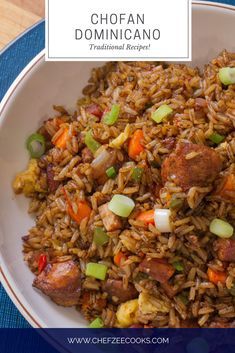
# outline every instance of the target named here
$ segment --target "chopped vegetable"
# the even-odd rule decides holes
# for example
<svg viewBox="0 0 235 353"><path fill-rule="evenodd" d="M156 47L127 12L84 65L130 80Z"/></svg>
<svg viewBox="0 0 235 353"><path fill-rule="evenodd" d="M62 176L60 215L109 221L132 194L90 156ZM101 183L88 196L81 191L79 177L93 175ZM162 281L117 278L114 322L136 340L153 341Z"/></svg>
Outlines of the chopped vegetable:
<svg viewBox="0 0 235 353"><path fill-rule="evenodd" d="M209 138L212 142L216 144L220 144L225 138L226 137L217 133L214 133L210 135Z"/></svg>
<svg viewBox="0 0 235 353"><path fill-rule="evenodd" d="M116 151L114 150L107 150L101 147L96 153L97 155L91 164L93 171L93 177L96 179L106 174L106 170L116 162Z"/></svg>
<svg viewBox="0 0 235 353"><path fill-rule="evenodd" d="M172 199L169 206L171 209L176 209L182 207L183 203L183 201L184 200L180 199L174 198L176 199Z"/></svg>
<svg viewBox="0 0 235 353"><path fill-rule="evenodd" d="M102 246L108 242L109 241L109 237L105 231L100 227L96 227L94 230L94 234L93 239L96 245Z"/></svg>
<svg viewBox="0 0 235 353"><path fill-rule="evenodd" d="M235 84L235 68L228 67L224 67L219 70L219 78L221 82L225 85Z"/></svg>
<svg viewBox="0 0 235 353"><path fill-rule="evenodd" d="M135 205L134 201L130 198L126 196L118 194L114 195L108 205L108 209L114 213L115 214L122 217L128 217L134 209Z"/></svg>
<svg viewBox="0 0 235 353"><path fill-rule="evenodd" d="M217 218L215 218L210 224L210 232L220 237L221 238L230 238L233 234L234 230L232 226L229 223Z"/></svg>
<svg viewBox="0 0 235 353"><path fill-rule="evenodd" d="M91 213L91 209L86 201L79 201L77 204L77 213L74 212L72 206L69 205L68 210L68 212L72 219L78 223L79 224L80 224L82 220L89 217Z"/></svg>
<svg viewBox="0 0 235 353"><path fill-rule="evenodd" d="M78 201L76 205L77 210L76 213L73 209L71 201L68 196L64 188L63 187L63 191L67 202L67 211L71 218L79 224L80 224L82 220L89 217L91 213L91 209L87 202L84 200Z"/></svg>
<svg viewBox="0 0 235 353"><path fill-rule="evenodd" d="M97 151L100 146L101 146L100 143L95 140L92 135L92 131L90 130L86 133L85 138L85 142L86 146L90 149L93 154Z"/></svg>
<svg viewBox="0 0 235 353"><path fill-rule="evenodd" d="M110 147L120 149L122 146L126 141L129 137L131 131L130 126L130 124L127 124L124 130L124 132L120 133L121 134L112 141L109 144Z"/></svg>
<svg viewBox="0 0 235 353"><path fill-rule="evenodd" d="M210 282L211 282L217 285L220 281L223 285L225 283L227 278L227 274L225 272L212 270L211 268L208 268L207 274Z"/></svg>
<svg viewBox="0 0 235 353"><path fill-rule="evenodd" d="M147 210L149 211L144 211L137 215L136 220L144 222L146 225L149 224L154 224L154 210Z"/></svg>
<svg viewBox="0 0 235 353"><path fill-rule="evenodd" d="M62 133L53 141L54 145L59 148L64 149L66 148L66 146L69 134L69 130L68 126L65 126Z"/></svg>
<svg viewBox="0 0 235 353"><path fill-rule="evenodd" d="M123 252L119 251L114 257L114 262L117 266L121 266L124 261L126 260L126 256Z"/></svg>
<svg viewBox="0 0 235 353"><path fill-rule="evenodd" d="M228 200L235 201L235 176L234 174L230 174L225 176L224 177L221 184L220 184L216 193L216 195L218 195L222 197L223 199Z"/></svg>
<svg viewBox="0 0 235 353"><path fill-rule="evenodd" d="M162 233L169 232L173 231L172 230L170 219L171 215L171 211L168 209L155 209L154 213L154 217L155 225L158 231Z"/></svg>
<svg viewBox="0 0 235 353"><path fill-rule="evenodd" d="M132 172L132 175L131 176L134 181L139 182L140 182L143 174L143 168L135 167Z"/></svg>
<svg viewBox="0 0 235 353"><path fill-rule="evenodd" d="M184 269L184 267L182 263L178 261L176 261L172 263L173 267L179 272L182 272Z"/></svg>
<svg viewBox="0 0 235 353"><path fill-rule="evenodd" d="M102 328L104 325L103 320L100 318L98 317L92 321L89 325L89 328Z"/></svg>
<svg viewBox="0 0 235 353"><path fill-rule="evenodd" d="M26 142L26 146L30 154L30 157L33 158L39 158L45 153L46 145L45 139L43 135L37 133L33 133L35 134L30 135L27 140Z"/></svg>
<svg viewBox="0 0 235 353"><path fill-rule="evenodd" d="M106 170L106 174L109 178L114 179L116 177L117 173L115 167L112 166L110 167Z"/></svg>
<svg viewBox="0 0 235 353"><path fill-rule="evenodd" d="M143 141L144 139L144 135L142 130L136 130L131 138L129 142L128 150L128 154L130 158L134 159L143 151L144 151Z"/></svg>
<svg viewBox="0 0 235 353"><path fill-rule="evenodd" d="M120 106L115 104L114 104L109 112L107 112L104 116L102 120L104 124L109 125L114 125L117 120L119 116L120 110Z"/></svg>
<svg viewBox="0 0 235 353"><path fill-rule="evenodd" d="M138 321L136 317L137 312L138 308L138 299L132 299L134 300L125 301L127 302L121 304L118 308L116 315L118 321L118 325L121 327L128 327L135 323L139 322Z"/></svg>
<svg viewBox="0 0 235 353"><path fill-rule="evenodd" d="M156 111L152 113L152 118L156 123L160 123L162 122L164 118L168 117L173 111L173 109L166 104L164 104L160 106Z"/></svg>
<svg viewBox="0 0 235 353"><path fill-rule="evenodd" d="M46 266L47 264L47 256L45 254L41 254L39 258L38 265L38 270L40 274Z"/></svg>
<svg viewBox="0 0 235 353"><path fill-rule="evenodd" d="M106 265L97 263L88 263L86 267L86 276L90 276L96 278L96 279L105 280L106 274L108 269Z"/></svg>

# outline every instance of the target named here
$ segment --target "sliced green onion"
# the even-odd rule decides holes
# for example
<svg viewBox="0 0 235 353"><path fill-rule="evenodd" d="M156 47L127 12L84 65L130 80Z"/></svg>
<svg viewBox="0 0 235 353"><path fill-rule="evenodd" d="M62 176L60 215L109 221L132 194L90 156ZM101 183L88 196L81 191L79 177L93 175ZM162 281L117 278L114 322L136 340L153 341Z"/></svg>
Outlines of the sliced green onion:
<svg viewBox="0 0 235 353"><path fill-rule="evenodd" d="M219 70L219 78L221 82L225 85L235 84L235 68L228 67L224 67Z"/></svg>
<svg viewBox="0 0 235 353"><path fill-rule="evenodd" d="M233 234L234 230L232 226L229 223L217 218L215 218L210 224L210 232L220 237L221 238L230 238Z"/></svg>
<svg viewBox="0 0 235 353"><path fill-rule="evenodd" d="M217 133L214 133L210 135L209 138L213 143L218 144L222 142L225 138L226 137Z"/></svg>
<svg viewBox="0 0 235 353"><path fill-rule="evenodd" d="M86 266L86 276L90 276L95 278L97 279L104 280L106 276L107 268L107 266L103 264L95 263L88 263Z"/></svg>
<svg viewBox="0 0 235 353"><path fill-rule="evenodd" d="M89 148L92 153L94 153L98 150L101 145L101 144L94 139L92 135L92 131L91 130L87 132L85 136L85 143L88 148Z"/></svg>
<svg viewBox="0 0 235 353"><path fill-rule="evenodd" d="M108 205L108 209L114 213L115 214L122 217L128 217L131 213L135 206L135 205L134 201L130 198L126 196L118 194L116 195L114 195Z"/></svg>
<svg viewBox="0 0 235 353"><path fill-rule="evenodd" d="M117 120L119 116L120 110L120 106L115 104L114 104L109 112L107 112L104 116L102 120L104 124L109 125L113 125Z"/></svg>
<svg viewBox="0 0 235 353"><path fill-rule="evenodd" d="M35 133L31 135L30 135L27 140L26 142L26 146L32 158L40 158L45 152L46 146L46 142L44 136L40 134L36 133Z"/></svg>
<svg viewBox="0 0 235 353"><path fill-rule="evenodd" d="M143 168L135 167L133 170L132 174L131 176L134 181L139 182L140 182L143 174Z"/></svg>
<svg viewBox="0 0 235 353"><path fill-rule="evenodd" d="M183 205L183 201L184 200L180 199L174 198L176 199L172 199L169 206L172 210L173 209L179 208Z"/></svg>
<svg viewBox="0 0 235 353"><path fill-rule="evenodd" d="M102 328L104 325L103 320L100 318L98 317L92 321L89 325L89 328Z"/></svg>
<svg viewBox="0 0 235 353"><path fill-rule="evenodd" d="M157 123L161 123L164 118L165 118L173 112L173 109L166 104L164 104L160 106L156 111L152 113L152 119Z"/></svg>
<svg viewBox="0 0 235 353"><path fill-rule="evenodd" d="M182 263L178 261L176 261L172 263L173 267L179 272L182 272L184 269L184 267Z"/></svg>
<svg viewBox="0 0 235 353"><path fill-rule="evenodd" d="M109 241L109 237L105 231L100 227L96 227L94 230L94 232L93 241L94 241L96 245L102 246L108 242Z"/></svg>
<svg viewBox="0 0 235 353"><path fill-rule="evenodd" d="M110 178L114 179L116 177L117 173L115 167L112 166L106 170L106 175Z"/></svg>

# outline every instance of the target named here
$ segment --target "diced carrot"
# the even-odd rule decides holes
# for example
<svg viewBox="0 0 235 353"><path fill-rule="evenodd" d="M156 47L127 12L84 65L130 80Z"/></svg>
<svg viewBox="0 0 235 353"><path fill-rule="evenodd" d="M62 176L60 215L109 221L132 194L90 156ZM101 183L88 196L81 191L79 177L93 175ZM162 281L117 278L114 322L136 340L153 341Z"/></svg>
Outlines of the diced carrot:
<svg viewBox="0 0 235 353"><path fill-rule="evenodd" d="M80 224L82 220L89 217L91 213L91 209L87 202L85 201L78 201L77 204L77 213L74 212L72 206L70 205L68 205L68 212L71 218L79 224Z"/></svg>
<svg viewBox="0 0 235 353"><path fill-rule="evenodd" d="M142 130L136 130L131 138L129 142L128 150L128 154L130 158L134 159L143 151L144 151L143 141L144 139L144 135Z"/></svg>
<svg viewBox="0 0 235 353"><path fill-rule="evenodd" d="M77 213L74 212L71 201L68 196L64 188L63 187L63 192L65 196L67 203L67 211L71 218L79 224L80 224L82 220L89 217L92 211L90 207L86 201L78 201L77 204Z"/></svg>
<svg viewBox="0 0 235 353"><path fill-rule="evenodd" d="M216 193L216 195L218 195L222 197L223 199L228 200L235 200L235 174L230 174L225 176Z"/></svg>
<svg viewBox="0 0 235 353"><path fill-rule="evenodd" d="M209 281L217 285L219 281L220 282L223 284L225 283L227 278L227 274L224 272L217 271L213 270L210 268L209 267L207 272L209 280Z"/></svg>
<svg viewBox="0 0 235 353"><path fill-rule="evenodd" d="M54 141L54 145L59 148L64 149L66 148L66 144L68 139L69 130L68 126L67 128L66 126L60 136L58 136L58 138Z"/></svg>
<svg viewBox="0 0 235 353"><path fill-rule="evenodd" d="M144 211L137 215L136 220L142 221L146 224L154 224L154 210L147 210L149 211Z"/></svg>
<svg viewBox="0 0 235 353"><path fill-rule="evenodd" d="M114 257L114 262L117 266L121 266L122 264L126 259L126 258L125 254L120 251L120 252L117 253Z"/></svg>

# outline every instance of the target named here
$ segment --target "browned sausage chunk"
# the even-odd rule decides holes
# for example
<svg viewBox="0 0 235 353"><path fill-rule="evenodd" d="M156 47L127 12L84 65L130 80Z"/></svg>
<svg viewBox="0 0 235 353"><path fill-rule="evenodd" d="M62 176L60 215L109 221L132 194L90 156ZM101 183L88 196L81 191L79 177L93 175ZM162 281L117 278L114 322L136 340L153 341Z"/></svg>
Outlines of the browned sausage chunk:
<svg viewBox="0 0 235 353"><path fill-rule="evenodd" d="M217 253L218 257L221 261L235 262L235 239L219 239L214 242L214 249Z"/></svg>
<svg viewBox="0 0 235 353"><path fill-rule="evenodd" d="M112 299L112 297L116 297L118 299L113 301L116 303L120 303L125 302L129 300L134 299L138 297L138 292L135 288L133 284L129 283L127 289L124 289L122 280L120 280L108 279L104 285L103 290L108 293L109 298Z"/></svg>
<svg viewBox="0 0 235 353"><path fill-rule="evenodd" d="M222 167L222 163L219 155L213 149L203 145L199 145L185 142L178 145L175 151L168 156L164 161L162 165L161 173L163 181L165 182L168 180L174 181L175 184L182 187L185 190L189 189L190 187L197 186L203 187L209 185L213 182L220 171Z"/></svg>
<svg viewBox="0 0 235 353"><path fill-rule="evenodd" d="M148 274L154 279L160 282L161 283L165 283L171 278L175 271L172 265L168 263L165 259L152 259L148 260L146 259L141 263L140 264L140 270Z"/></svg>
<svg viewBox="0 0 235 353"><path fill-rule="evenodd" d="M60 183L60 182L54 179L54 175L53 166L52 164L48 164L47 167L46 171L47 177L47 181L49 192L54 193L57 189Z"/></svg>
<svg viewBox="0 0 235 353"><path fill-rule="evenodd" d="M99 213L104 225L105 229L108 231L112 231L116 230L121 229L122 225L122 222L120 217L116 215L108 209L108 203L105 204L99 207Z"/></svg>
<svg viewBox="0 0 235 353"><path fill-rule="evenodd" d="M79 299L81 287L80 272L76 264L71 260L61 263L48 264L43 272L42 272L34 279L33 286L41 290L45 294L49 296L53 301L59 305L66 306L70 306L77 305Z"/></svg>

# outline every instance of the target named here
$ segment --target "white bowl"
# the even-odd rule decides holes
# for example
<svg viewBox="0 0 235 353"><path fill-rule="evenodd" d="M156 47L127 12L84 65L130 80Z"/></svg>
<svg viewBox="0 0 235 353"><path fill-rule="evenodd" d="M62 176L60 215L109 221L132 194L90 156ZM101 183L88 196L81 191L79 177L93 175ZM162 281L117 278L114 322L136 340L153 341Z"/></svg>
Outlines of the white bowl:
<svg viewBox="0 0 235 353"><path fill-rule="evenodd" d="M47 297L35 291L32 287L33 275L23 261L21 250L22 246L21 236L27 234L28 230L33 223L33 219L28 216L27 211L28 201L23 197L15 197L11 188L11 183L14 175L26 166L28 158L24 145L27 136L37 129L40 123L52 113L52 104L59 104L72 108L80 95L82 87L86 84L91 68L101 64L96 62L44 62L44 53L41 53L31 62L12 85L2 102L0 108L0 200L0 252L1 270L0 278L9 295L17 307L32 326L37 327L84 327L87 323L74 308L65 308L57 306ZM234 40L235 7L228 6L211 3L193 3L193 34L192 38L193 48L193 64L201 67L225 48L230 51L235 51Z"/></svg>

